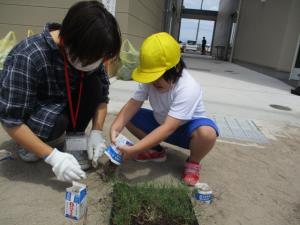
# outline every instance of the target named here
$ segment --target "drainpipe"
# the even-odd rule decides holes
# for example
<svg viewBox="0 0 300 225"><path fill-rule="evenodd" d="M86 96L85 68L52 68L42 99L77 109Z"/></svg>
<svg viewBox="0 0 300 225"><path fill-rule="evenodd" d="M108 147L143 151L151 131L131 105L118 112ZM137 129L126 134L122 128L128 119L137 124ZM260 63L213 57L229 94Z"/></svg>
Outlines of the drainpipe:
<svg viewBox="0 0 300 225"><path fill-rule="evenodd" d="M170 0L166 0L165 2L165 6L164 13L165 14L164 19L165 19L164 22L164 30L165 32L169 32L170 26L169 28L170 24L169 22L170 20L169 8Z"/></svg>
<svg viewBox="0 0 300 225"><path fill-rule="evenodd" d="M241 12L242 0L239 0L239 4L237 14L236 29L234 37L233 44L230 56L229 62L232 62L233 58L233 56L235 48L236 36L237 38L239 28L240 12Z"/></svg>
<svg viewBox="0 0 300 225"><path fill-rule="evenodd" d="M182 12L183 4L183 0L178 0L177 3L178 7L177 11L178 9L178 16L179 14L178 18L179 22L178 20L177 33L177 40L179 41L180 32L181 24Z"/></svg>

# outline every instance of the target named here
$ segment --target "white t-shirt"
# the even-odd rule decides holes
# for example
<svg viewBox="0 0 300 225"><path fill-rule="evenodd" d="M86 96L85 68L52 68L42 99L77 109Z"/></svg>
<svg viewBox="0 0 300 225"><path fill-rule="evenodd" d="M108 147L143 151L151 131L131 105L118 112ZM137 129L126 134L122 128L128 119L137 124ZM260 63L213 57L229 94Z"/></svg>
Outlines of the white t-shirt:
<svg viewBox="0 0 300 225"><path fill-rule="evenodd" d="M153 85L149 84L143 84L139 83L138 88L134 94L133 99L140 101L144 101L148 99L153 110L155 118L159 124L163 123L168 115L174 118L182 120L187 121L198 118L205 117L205 109L203 104L202 95L202 89L189 73L186 69L183 69L182 75L176 83L171 86L167 92L159 92Z"/></svg>

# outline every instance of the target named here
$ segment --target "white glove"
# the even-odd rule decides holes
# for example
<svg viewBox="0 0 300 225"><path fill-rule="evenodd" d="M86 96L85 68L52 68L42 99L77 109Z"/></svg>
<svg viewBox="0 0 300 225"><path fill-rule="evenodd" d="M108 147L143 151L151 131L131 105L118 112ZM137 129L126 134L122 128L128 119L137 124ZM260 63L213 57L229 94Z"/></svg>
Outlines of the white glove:
<svg viewBox="0 0 300 225"><path fill-rule="evenodd" d="M51 165L52 169L58 180L62 181L66 181L70 182L76 180L84 179L86 178L86 174L85 173L81 168L78 162L74 156L68 153L60 152L58 149L54 148L52 152L45 160L45 162Z"/></svg>
<svg viewBox="0 0 300 225"><path fill-rule="evenodd" d="M98 165L98 158L101 157L106 148L105 140L103 134L103 132L99 130L92 130L88 138L88 158L93 161L92 162L93 167L96 168Z"/></svg>

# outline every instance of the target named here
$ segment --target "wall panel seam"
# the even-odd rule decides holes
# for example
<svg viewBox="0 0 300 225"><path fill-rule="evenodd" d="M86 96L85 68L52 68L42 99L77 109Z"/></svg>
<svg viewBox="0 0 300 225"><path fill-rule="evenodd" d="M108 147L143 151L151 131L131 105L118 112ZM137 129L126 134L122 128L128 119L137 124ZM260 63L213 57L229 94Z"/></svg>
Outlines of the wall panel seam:
<svg viewBox="0 0 300 225"><path fill-rule="evenodd" d="M38 25L24 24L20 24L8 23L4 23L0 22L0 25L7 25L20 26L24 26L39 27L44 27L44 25Z"/></svg>
<svg viewBox="0 0 300 225"><path fill-rule="evenodd" d="M124 11L116 11L116 13L124 14L128 14L128 12Z"/></svg>
<svg viewBox="0 0 300 225"><path fill-rule="evenodd" d="M152 9L147 6L140 0L137 1L141 2L139 3L145 7L143 8L149 9L147 10L151 12L151 14L152 14L156 17L160 16L160 15L155 13Z"/></svg>
<svg viewBox="0 0 300 225"><path fill-rule="evenodd" d="M14 4L4 3L0 3L0 5L15 6L28 7L43 8L47 8L62 9L68 9L70 8L58 7L46 6L38 5L40 6L35 5L23 4Z"/></svg>
<svg viewBox="0 0 300 225"><path fill-rule="evenodd" d="M146 36L142 36L128 33L122 33L122 36L124 34L125 35L132 36L140 38L145 39Z"/></svg>
<svg viewBox="0 0 300 225"><path fill-rule="evenodd" d="M134 15L130 13L128 13L129 15L135 18L139 21L143 23L144 24L148 25L150 27L154 30L157 30L157 28L152 26L152 25L149 24L139 18Z"/></svg>
<svg viewBox="0 0 300 225"><path fill-rule="evenodd" d="M158 9L161 9L161 7L157 2L156 0L153 0L155 3Z"/></svg>

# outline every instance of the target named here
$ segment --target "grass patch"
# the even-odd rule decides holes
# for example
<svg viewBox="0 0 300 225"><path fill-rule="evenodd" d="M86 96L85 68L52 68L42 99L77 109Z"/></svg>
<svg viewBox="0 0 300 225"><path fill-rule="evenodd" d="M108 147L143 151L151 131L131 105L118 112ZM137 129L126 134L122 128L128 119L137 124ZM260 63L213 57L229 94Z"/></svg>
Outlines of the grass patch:
<svg viewBox="0 0 300 225"><path fill-rule="evenodd" d="M188 195L188 189L184 186L177 186L177 187L166 185L141 184L141 185L130 186L125 183L114 183L113 200L113 206L111 216L111 224L114 225L185 225L198 225L190 199Z"/></svg>

